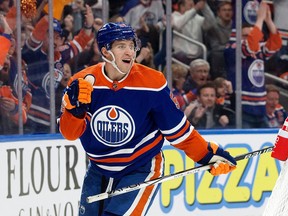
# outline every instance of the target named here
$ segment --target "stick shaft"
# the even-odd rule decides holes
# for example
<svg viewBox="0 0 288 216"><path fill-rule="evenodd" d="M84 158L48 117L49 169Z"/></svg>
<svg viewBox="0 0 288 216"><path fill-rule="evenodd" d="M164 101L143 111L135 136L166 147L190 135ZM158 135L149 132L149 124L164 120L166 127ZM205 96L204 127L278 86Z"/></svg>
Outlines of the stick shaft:
<svg viewBox="0 0 288 216"><path fill-rule="evenodd" d="M209 165L204 165L192 168L182 171L178 172L165 176L160 177L155 179L132 185L118 189L108 192L102 193L100 194L87 197L87 202L90 203L98 201L122 194L132 191L140 189L148 186L157 184L177 178L186 176L186 175L198 173L198 172L208 170L211 168L211 164L207 164ZM262 154L265 153L271 152L273 149L273 147L268 147L237 156L234 158L237 162L244 159L248 159Z"/></svg>

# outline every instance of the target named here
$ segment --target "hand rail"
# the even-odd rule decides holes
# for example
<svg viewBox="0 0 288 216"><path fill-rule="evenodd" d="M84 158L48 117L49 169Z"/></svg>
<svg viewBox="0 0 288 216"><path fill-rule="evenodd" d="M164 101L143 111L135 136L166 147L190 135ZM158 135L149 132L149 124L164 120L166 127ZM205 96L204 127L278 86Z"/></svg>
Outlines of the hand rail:
<svg viewBox="0 0 288 216"><path fill-rule="evenodd" d="M202 43L198 41L188 37L181 33L175 30L173 30L173 34L174 34L182 38L183 39L188 41L196 45L201 47L203 51L203 59L206 60L207 60L207 50L206 46Z"/></svg>

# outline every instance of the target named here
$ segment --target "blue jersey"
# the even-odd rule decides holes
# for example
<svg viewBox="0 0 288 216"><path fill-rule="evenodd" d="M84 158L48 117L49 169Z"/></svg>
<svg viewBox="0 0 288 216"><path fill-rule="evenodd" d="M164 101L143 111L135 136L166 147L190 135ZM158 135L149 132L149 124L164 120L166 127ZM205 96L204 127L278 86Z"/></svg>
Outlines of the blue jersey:
<svg viewBox="0 0 288 216"><path fill-rule="evenodd" d="M265 74L264 65L264 61L269 59L276 51L280 49L281 45L281 38L279 33L271 34L266 42L261 42L263 38L263 34L259 28L254 27L247 38L241 42L242 60L242 106L243 112L257 116L265 116L266 111L265 107L266 103ZM230 41L226 48L224 52L227 68L228 73L227 74L228 79L231 81L234 88L236 87L236 61L235 63L236 55L236 44L235 39L236 33L235 29L232 31Z"/></svg>
<svg viewBox="0 0 288 216"><path fill-rule="evenodd" d="M86 69L74 75L72 80L78 78L83 78L88 74L92 74L96 79L93 88L91 103L87 114L84 119L78 119L66 110L62 109L62 114L60 118L60 131L65 138L72 140L80 137L81 142L90 160L101 173L106 176L118 178L147 163L160 152L165 139L178 148L184 150L187 155L195 161L199 161L207 152L207 143L187 120L183 112L177 108L171 95L165 78L162 73L139 64L134 64L128 76L119 81L112 81L104 73L104 63L100 63Z"/></svg>

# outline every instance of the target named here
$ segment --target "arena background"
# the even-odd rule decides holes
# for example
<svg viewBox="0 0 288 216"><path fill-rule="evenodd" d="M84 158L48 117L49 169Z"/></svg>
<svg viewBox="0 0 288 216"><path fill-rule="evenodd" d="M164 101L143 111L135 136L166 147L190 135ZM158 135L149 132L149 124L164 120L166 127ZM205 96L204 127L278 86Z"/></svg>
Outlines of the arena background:
<svg viewBox="0 0 288 216"><path fill-rule="evenodd" d="M0 189L1 215L34 216L69 216L78 215L78 206L83 178L87 163L85 154L78 139L72 142L63 139L61 135L56 133L56 124L51 124L51 134L7 136L0 136L0 171L1 175L0 182ZM271 158L269 153L248 160L244 160L238 163L238 167L236 171L228 175L214 178L207 171L163 183L148 215L162 215L225 216L261 216L279 174L282 163ZM210 130L200 131L207 140L215 140L231 152L234 156L273 145L277 133L277 129L257 130L245 130L238 129L222 131ZM163 151L166 156L166 174L193 167L194 163L185 157L183 153L165 144ZM167 79L171 84L171 70L169 66L171 62L170 43L167 47ZM103 8L103 20L107 19L109 9L104 0ZM241 16L241 1L234 1L237 6L236 16ZM53 109L53 97L55 93L51 87L51 112ZM19 122L19 134L23 134L23 125ZM237 110L239 121L241 118L241 106ZM171 32L167 31L167 39L171 40ZM287 103L287 97L281 92L285 98L280 102ZM20 26L21 22L17 16L16 24ZM241 23L237 23L236 29L240 28ZM266 73L269 79L275 79L270 75ZM167 6L171 5L171 1L167 0ZM20 49L20 39L18 41L18 49ZM18 35L20 35L20 28L18 28ZM281 83L288 84L281 79ZM17 5L18 12L21 6ZM50 7L48 13L53 11ZM243 4L248 0L242 0ZM50 25L53 19L50 17ZM55 118L52 113L51 119ZM50 6L52 1L48 0ZM238 62L241 57L238 55Z"/></svg>

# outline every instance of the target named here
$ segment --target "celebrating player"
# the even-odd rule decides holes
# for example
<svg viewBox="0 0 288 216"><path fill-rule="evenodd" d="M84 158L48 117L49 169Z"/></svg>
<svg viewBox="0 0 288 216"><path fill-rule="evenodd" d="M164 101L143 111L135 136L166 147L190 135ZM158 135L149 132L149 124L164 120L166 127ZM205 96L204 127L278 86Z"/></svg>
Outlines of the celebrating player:
<svg viewBox="0 0 288 216"><path fill-rule="evenodd" d="M231 155L214 142L207 142L194 128L187 120L182 111L177 108L164 76L162 73L140 64L134 63L136 53L139 49L138 39L133 29L124 23L107 23L97 32L97 40L99 48L105 62L89 67L74 75L69 82L63 97L62 107L59 125L60 132L68 140L80 139L90 161L83 185L79 211L79 215L115 215L145 215L152 203L159 186L154 185L90 204L86 202L86 198L93 195L113 190L163 176L164 159L161 150L165 138L173 146L184 151L188 157L201 164L216 162L209 171L213 175L226 174L236 168L236 162Z"/></svg>

